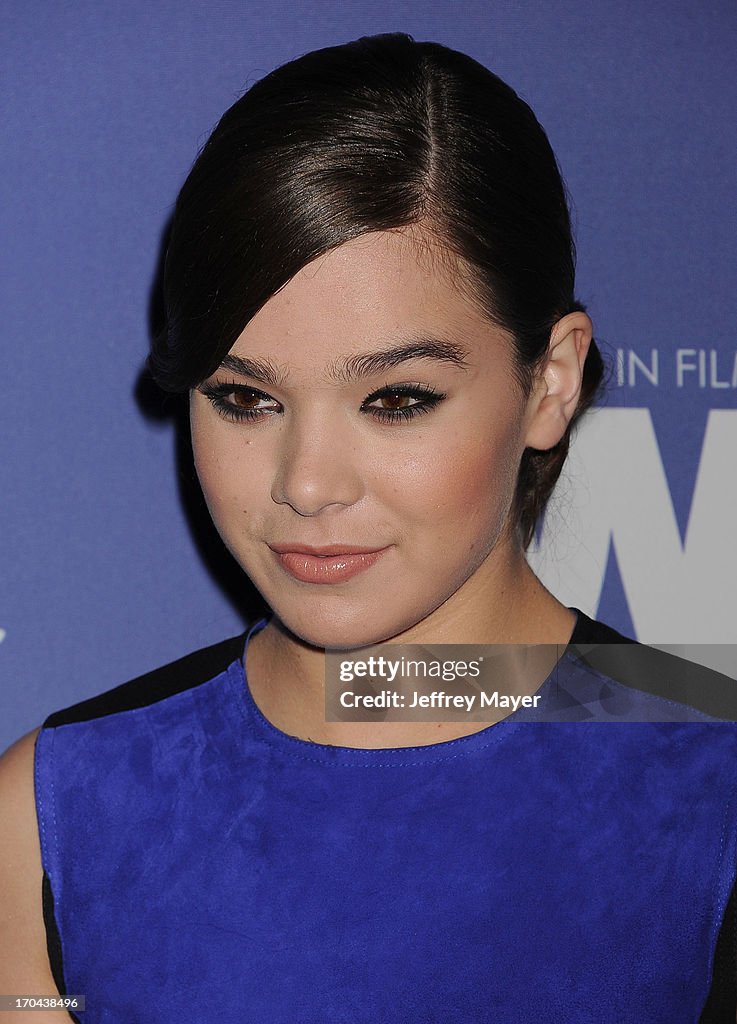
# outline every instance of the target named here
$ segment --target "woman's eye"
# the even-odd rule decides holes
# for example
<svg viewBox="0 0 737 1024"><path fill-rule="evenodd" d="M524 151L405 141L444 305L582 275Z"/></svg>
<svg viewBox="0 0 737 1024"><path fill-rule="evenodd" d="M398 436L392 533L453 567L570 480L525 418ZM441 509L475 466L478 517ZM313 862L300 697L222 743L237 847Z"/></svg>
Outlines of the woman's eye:
<svg viewBox="0 0 737 1024"><path fill-rule="evenodd" d="M415 404L418 400L408 395L399 393L393 393L382 396L376 400L380 404L380 408L386 410L394 410L407 408Z"/></svg>
<svg viewBox="0 0 737 1024"><path fill-rule="evenodd" d="M434 391L427 386L404 386L387 388L368 397L362 407L362 411L367 412L375 418L383 422L392 423L409 420L419 415L429 412L444 399L445 395Z"/></svg>
<svg viewBox="0 0 737 1024"><path fill-rule="evenodd" d="M273 412L279 412L281 408L280 404L266 394L254 389L230 384L211 384L203 384L199 390L211 403L216 410L223 418L235 422L260 419Z"/></svg>
<svg viewBox="0 0 737 1024"><path fill-rule="evenodd" d="M251 411L270 409L274 409L278 403L274 403L274 401L254 392L235 391L231 393L232 397L232 403L240 409Z"/></svg>

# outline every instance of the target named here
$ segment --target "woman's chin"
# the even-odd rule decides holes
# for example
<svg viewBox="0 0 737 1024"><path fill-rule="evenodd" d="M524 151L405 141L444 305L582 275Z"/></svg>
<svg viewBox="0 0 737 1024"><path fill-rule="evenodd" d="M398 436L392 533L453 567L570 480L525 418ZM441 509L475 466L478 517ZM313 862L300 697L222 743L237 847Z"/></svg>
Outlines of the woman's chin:
<svg viewBox="0 0 737 1024"><path fill-rule="evenodd" d="M347 614L337 617L334 612L329 616L322 617L318 614L291 613L286 608L282 611L275 609L275 614L284 628L296 638L311 647L330 650L346 650L366 647L389 641L412 623L385 621L377 622L375 617L359 612L353 615Z"/></svg>
<svg viewBox="0 0 737 1024"><path fill-rule="evenodd" d="M325 625L321 628L319 624L305 624L304 628L297 624L293 627L285 623L294 636L306 644L317 649L332 650L348 650L366 647L383 642L388 638L375 630L356 624L355 626L347 625L339 627L335 625Z"/></svg>

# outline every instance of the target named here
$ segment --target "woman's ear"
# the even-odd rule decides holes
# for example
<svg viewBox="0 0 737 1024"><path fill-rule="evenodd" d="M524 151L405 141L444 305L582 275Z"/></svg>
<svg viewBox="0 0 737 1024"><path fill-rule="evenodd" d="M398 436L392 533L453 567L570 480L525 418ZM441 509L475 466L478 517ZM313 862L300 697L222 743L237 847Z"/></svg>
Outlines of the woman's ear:
<svg viewBox="0 0 737 1024"><path fill-rule="evenodd" d="M592 341L593 325L587 313L577 311L567 315L557 322L552 329L546 360L538 376L529 401L529 417L524 446L539 450L548 450L561 440L574 414L580 397L585 359Z"/></svg>

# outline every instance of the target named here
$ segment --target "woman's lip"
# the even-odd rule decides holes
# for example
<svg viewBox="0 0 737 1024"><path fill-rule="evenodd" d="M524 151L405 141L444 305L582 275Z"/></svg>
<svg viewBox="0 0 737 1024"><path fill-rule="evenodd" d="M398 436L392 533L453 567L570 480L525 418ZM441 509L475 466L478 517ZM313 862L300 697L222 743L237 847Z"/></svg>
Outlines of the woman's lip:
<svg viewBox="0 0 737 1024"><path fill-rule="evenodd" d="M299 551L291 547L284 551L277 551L276 546L271 546L280 564L289 575L302 582L316 584L335 584L345 582L371 567L387 549L358 550L335 553L315 554L315 549Z"/></svg>
<svg viewBox="0 0 737 1024"><path fill-rule="evenodd" d="M295 553L320 557L346 555L369 554L385 550L384 548L370 548L362 546L346 544L339 544L320 546L312 546L296 543L284 543L282 544L268 544L271 549L278 554Z"/></svg>

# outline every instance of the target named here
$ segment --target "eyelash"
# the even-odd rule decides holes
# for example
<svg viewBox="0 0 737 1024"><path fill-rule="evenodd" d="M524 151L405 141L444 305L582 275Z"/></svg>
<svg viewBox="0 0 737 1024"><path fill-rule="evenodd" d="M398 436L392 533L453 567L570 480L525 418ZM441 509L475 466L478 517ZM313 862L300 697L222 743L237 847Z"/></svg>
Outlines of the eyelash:
<svg viewBox="0 0 737 1024"><path fill-rule="evenodd" d="M423 384L400 384L386 386L369 395L362 404L361 410L368 413L380 422L392 424L411 421L418 416L432 411L446 396ZM257 389L231 382L202 384L199 389L223 418L232 422L256 421L278 410L269 409L253 410L240 408L234 403L226 400L227 396L238 393L257 399L274 402L271 396ZM371 408L369 403L389 396L409 397L418 400L414 405L399 409L391 410Z"/></svg>

